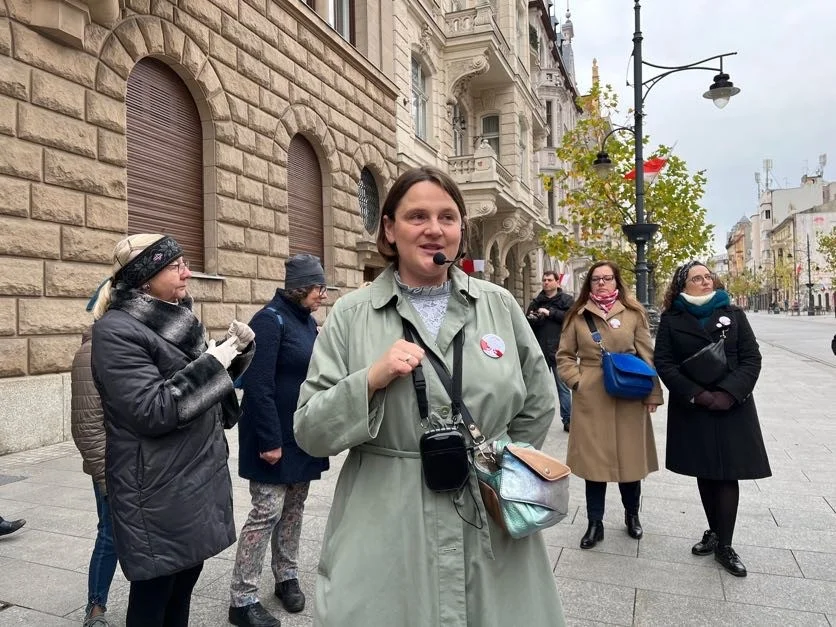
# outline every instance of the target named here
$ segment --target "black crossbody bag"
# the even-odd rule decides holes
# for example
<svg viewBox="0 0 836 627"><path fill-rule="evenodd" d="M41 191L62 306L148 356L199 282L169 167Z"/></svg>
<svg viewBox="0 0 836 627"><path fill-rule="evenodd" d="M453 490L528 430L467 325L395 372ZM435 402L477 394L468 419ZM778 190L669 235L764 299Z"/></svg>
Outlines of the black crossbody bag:
<svg viewBox="0 0 836 627"><path fill-rule="evenodd" d="M430 490L437 492L449 492L461 490L468 481L470 467L467 447L464 434L457 427L443 427L425 432L418 443L425 483ZM485 440L467 408L462 402L462 361L464 337L461 329L453 339L454 353L453 375L452 378L444 363L431 351L424 346L418 333L408 321L403 321L405 340L421 345L425 350L425 355L436 371L451 400L451 409L454 417L460 416L477 447L483 445ZM412 370L412 377L422 421L429 421L429 405L426 391L427 387L421 364Z"/></svg>

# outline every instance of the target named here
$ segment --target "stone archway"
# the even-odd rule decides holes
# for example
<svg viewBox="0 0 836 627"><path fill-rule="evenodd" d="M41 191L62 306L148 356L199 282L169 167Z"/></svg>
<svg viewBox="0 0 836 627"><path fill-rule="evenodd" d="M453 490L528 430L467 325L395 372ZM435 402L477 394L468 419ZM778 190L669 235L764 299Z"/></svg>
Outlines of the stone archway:
<svg viewBox="0 0 836 627"><path fill-rule="evenodd" d="M270 181L270 190L276 190L277 202L272 203L272 208L278 212L280 227L276 230L285 235L289 233L287 201L287 152L293 137L299 133L308 140L318 155L321 164L322 184L324 256L323 263L330 284L344 287L347 282L342 276L345 272L337 272L336 245L335 229L351 231L353 227L352 207L350 200L357 193L352 188L349 176L342 172L335 139L325 120L312 108L306 104L298 103L287 107L279 118L275 129L273 147L273 162L277 166Z"/></svg>
<svg viewBox="0 0 836 627"><path fill-rule="evenodd" d="M201 115L215 122L231 120L229 101L212 61L196 42L176 26L155 16L136 16L124 20L117 26L103 43L96 72L96 92L124 102L128 77L134 65L143 57L152 56L165 61L174 68L192 90Z"/></svg>
<svg viewBox="0 0 836 627"><path fill-rule="evenodd" d="M207 182L215 181L215 166L221 166L239 174L242 167L236 163L235 151L225 148L233 144L235 136L228 99L212 61L198 43L175 25L155 16L132 16L119 23L102 43L96 68L95 81L95 92L88 92L88 119L93 116L98 119L96 123L125 138L127 130L125 102L129 75L138 61L147 57L153 57L164 62L175 71L187 86L201 118L204 142L218 141L216 150L203 150L204 188L204 204L203 209L204 231L205 271L213 275L221 271L216 233L219 209L216 189L208 186ZM127 232L127 199L125 194L118 207L120 225L114 221L113 228ZM126 190L127 168L121 177ZM121 150L127 152L127 141L122 141Z"/></svg>

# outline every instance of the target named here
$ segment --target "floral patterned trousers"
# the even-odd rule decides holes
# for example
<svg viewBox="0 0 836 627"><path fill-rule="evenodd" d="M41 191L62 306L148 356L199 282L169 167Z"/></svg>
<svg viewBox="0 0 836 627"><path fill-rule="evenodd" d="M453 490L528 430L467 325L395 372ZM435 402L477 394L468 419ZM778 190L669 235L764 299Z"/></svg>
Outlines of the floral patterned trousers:
<svg viewBox="0 0 836 627"><path fill-rule="evenodd" d="M249 487L252 501L252 508L239 536L230 592L232 607L243 607L259 601L257 595L268 539L272 549L271 567L277 583L298 577L297 563L304 505L309 491L309 482L284 485L269 484L250 481Z"/></svg>

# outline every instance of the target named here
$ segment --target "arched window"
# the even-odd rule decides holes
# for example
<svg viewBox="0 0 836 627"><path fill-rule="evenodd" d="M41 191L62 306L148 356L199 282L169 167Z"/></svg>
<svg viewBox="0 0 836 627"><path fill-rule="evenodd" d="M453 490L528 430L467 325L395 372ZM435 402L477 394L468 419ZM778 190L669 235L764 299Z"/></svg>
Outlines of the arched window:
<svg viewBox="0 0 836 627"><path fill-rule="evenodd" d="M499 115L489 115L482 118L482 138L492 147L498 158L500 154L500 134Z"/></svg>
<svg viewBox="0 0 836 627"><path fill-rule="evenodd" d="M187 86L169 66L157 59L145 58L137 63L129 76L126 97L128 217L128 234L148 232L170 234L180 243L192 270L204 271L203 140L200 116Z"/></svg>
<svg viewBox="0 0 836 627"><path fill-rule="evenodd" d="M427 78L423 67L419 59L413 57L411 66L412 86L412 114L414 130L416 136L423 140L427 140L427 115L428 89Z"/></svg>
<svg viewBox="0 0 836 627"><path fill-rule="evenodd" d="M380 201L376 182L373 175L369 169L364 167L362 171L358 187L358 197L361 217L363 220L366 231L371 234L376 233L380 216Z"/></svg>
<svg viewBox="0 0 836 627"><path fill-rule="evenodd" d="M466 122L466 115L462 107L457 102L452 109L452 118L451 122L452 128L453 150L454 156L462 156L464 153Z"/></svg>
<svg viewBox="0 0 836 627"><path fill-rule="evenodd" d="M530 185L529 176L529 162L530 158L528 146L528 129L524 119L521 115L518 119L519 146L520 164L520 175L522 183L527 187Z"/></svg>
<svg viewBox="0 0 836 627"><path fill-rule="evenodd" d="M318 157L310 143L301 135L297 134L292 138L288 152L287 176L288 180L289 251L291 255L302 253L308 253L318 256L324 265L322 178Z"/></svg>

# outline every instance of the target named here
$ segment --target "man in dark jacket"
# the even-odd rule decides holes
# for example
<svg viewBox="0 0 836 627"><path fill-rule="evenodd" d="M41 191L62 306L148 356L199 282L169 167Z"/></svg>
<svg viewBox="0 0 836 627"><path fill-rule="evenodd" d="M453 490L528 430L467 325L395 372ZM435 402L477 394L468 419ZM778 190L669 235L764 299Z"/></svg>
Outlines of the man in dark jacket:
<svg viewBox="0 0 836 627"><path fill-rule="evenodd" d="M574 302L571 296L563 292L559 285L559 279L554 271L544 271L542 279L543 290L533 299L526 312L527 317L555 379L557 387L561 419L564 426L564 431L569 431L569 427L571 411L571 392L558 375L556 367L556 354L565 315Z"/></svg>

